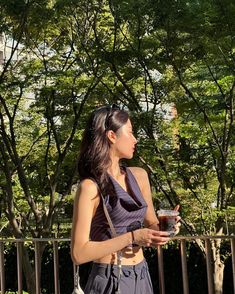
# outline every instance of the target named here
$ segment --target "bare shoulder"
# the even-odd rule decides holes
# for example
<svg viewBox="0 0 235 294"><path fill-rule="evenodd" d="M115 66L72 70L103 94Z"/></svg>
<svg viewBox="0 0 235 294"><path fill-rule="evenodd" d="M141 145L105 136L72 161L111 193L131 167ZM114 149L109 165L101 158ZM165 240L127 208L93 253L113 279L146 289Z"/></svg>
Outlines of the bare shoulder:
<svg viewBox="0 0 235 294"><path fill-rule="evenodd" d="M142 187L149 183L148 177L148 174L146 170L140 167L128 167L129 169L135 177L140 187Z"/></svg>
<svg viewBox="0 0 235 294"><path fill-rule="evenodd" d="M96 184L93 180L89 179L85 179L81 181L79 186L78 189L78 195L81 197L85 196L86 198L91 200L98 196L98 189Z"/></svg>
<svg viewBox="0 0 235 294"><path fill-rule="evenodd" d="M130 169L136 179L140 189L144 198L147 203L148 207L148 219L149 215L155 215L154 209L153 206L152 197L151 188L147 171L145 169L138 167L130 167ZM153 221L151 219L149 223L153 223ZM152 218L155 219L155 216Z"/></svg>
<svg viewBox="0 0 235 294"><path fill-rule="evenodd" d="M148 175L145 169L144 169L140 167L128 167L134 175L134 176L139 177L147 177Z"/></svg>

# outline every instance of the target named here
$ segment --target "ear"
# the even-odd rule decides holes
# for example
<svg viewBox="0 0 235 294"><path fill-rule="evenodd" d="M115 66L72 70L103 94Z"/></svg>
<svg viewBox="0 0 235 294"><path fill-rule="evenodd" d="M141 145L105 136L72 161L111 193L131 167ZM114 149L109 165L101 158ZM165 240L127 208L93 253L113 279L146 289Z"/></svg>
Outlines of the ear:
<svg viewBox="0 0 235 294"><path fill-rule="evenodd" d="M115 143L116 141L117 136L116 135L114 131L110 130L108 130L106 135L107 135L108 138L111 143Z"/></svg>

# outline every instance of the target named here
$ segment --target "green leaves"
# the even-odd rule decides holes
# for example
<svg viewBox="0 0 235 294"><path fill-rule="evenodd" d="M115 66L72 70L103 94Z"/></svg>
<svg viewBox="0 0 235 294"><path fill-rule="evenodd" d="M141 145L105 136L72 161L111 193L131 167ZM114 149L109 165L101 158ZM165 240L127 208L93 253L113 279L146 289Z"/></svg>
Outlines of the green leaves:
<svg viewBox="0 0 235 294"><path fill-rule="evenodd" d="M8 57L13 56L4 66L1 75L1 137L4 147L1 152L0 159L5 161L1 166L1 185L6 206L9 192L12 188L24 203L18 206L20 215L30 208L37 224L37 213L30 204L32 200L43 202L51 213L40 212L44 217L56 215L64 197L70 194L70 188L77 178L75 165L82 132L88 113L99 105L115 102L127 107L131 113L135 131L139 140L137 156L133 160L133 164L142 165L149 171L156 195L160 200L173 206L180 201L183 215L203 233L211 232L216 215L211 207L215 204L220 212L234 202L234 102L234 43L232 33L234 29L234 4L230 0L223 1L223 5L213 1L92 1L34 1L27 4L23 1L15 3L11 0L1 2L2 29L13 48L8 48ZM7 180L8 169L11 181Z"/></svg>

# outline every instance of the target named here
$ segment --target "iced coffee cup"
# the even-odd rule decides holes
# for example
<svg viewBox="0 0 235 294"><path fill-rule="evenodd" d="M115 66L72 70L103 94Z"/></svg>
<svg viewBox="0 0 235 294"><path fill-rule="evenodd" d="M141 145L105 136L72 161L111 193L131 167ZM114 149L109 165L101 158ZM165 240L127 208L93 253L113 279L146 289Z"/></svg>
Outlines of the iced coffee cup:
<svg viewBox="0 0 235 294"><path fill-rule="evenodd" d="M177 217L179 214L179 212L175 210L171 210L161 209L157 211L157 214L159 222L159 227L160 231L168 231L172 237L175 233L175 226L177 222Z"/></svg>

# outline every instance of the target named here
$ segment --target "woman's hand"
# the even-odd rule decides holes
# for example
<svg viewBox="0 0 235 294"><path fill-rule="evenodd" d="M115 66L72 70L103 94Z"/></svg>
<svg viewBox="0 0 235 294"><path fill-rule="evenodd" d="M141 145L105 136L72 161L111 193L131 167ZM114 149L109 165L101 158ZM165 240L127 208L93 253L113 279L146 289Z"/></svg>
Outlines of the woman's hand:
<svg viewBox="0 0 235 294"><path fill-rule="evenodd" d="M176 216L175 219L175 224L173 229L173 233L171 230L170 235L170 237L172 237L178 234L180 230L181 222L180 223L181 218L180 216ZM159 226L159 222L157 219L157 221L150 225L148 228L154 230L158 231L160 230ZM178 211L180 207L179 205L175 205L177 206L173 209L176 211Z"/></svg>
<svg viewBox="0 0 235 294"><path fill-rule="evenodd" d="M174 232L175 230L174 235L174 236L178 234L180 230L181 222L180 223L181 218L182 217L178 216L176 218L176 223L174 227ZM176 211L178 211L180 207L180 205L175 205L177 206L173 209Z"/></svg>
<svg viewBox="0 0 235 294"><path fill-rule="evenodd" d="M156 247L159 245L163 245L167 243L170 240L170 236L169 232L158 231L147 228L142 228L144 229L138 229L132 232L133 234L133 243L139 245L139 246L152 247Z"/></svg>

